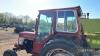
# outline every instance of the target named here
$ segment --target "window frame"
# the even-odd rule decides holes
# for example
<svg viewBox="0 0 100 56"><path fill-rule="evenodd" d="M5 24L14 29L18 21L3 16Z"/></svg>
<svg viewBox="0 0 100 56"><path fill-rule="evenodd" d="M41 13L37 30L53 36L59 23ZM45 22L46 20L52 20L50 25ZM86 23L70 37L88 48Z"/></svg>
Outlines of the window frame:
<svg viewBox="0 0 100 56"><path fill-rule="evenodd" d="M50 32L48 32L48 34L44 36L42 37L41 38L39 34L42 32L39 32L39 28L41 19L41 14L44 15L46 14L40 13L39 13L37 21L38 21L37 24L38 25L36 29L37 31L36 30L37 36L36 37L37 41L41 41L45 39L46 38L48 38L45 36L49 36L47 35L51 34L53 28L52 27L53 22L52 24L53 20L52 22L53 17L51 17L51 21L50 30L49 28ZM46 19L46 18L45 17L45 19Z"/></svg>
<svg viewBox="0 0 100 56"><path fill-rule="evenodd" d="M78 32L78 22L77 15L77 11L75 10L70 9L68 10L57 10L56 13L56 23L55 28L56 26L55 30L56 32L60 32L69 33L74 33ZM58 18L58 12L60 11L73 11L74 13L74 15L76 19L76 27L77 27L75 31L74 32L62 31L57 31L57 24L58 20L57 22Z"/></svg>

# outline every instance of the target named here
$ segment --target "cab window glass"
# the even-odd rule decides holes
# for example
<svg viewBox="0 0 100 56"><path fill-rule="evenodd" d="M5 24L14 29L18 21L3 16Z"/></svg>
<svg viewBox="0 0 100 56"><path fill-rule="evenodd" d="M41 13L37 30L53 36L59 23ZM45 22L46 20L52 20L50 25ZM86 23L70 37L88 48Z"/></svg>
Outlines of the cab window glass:
<svg viewBox="0 0 100 56"><path fill-rule="evenodd" d="M75 32L77 29L77 21L74 11L58 11L57 14L57 20L56 31L61 32Z"/></svg>

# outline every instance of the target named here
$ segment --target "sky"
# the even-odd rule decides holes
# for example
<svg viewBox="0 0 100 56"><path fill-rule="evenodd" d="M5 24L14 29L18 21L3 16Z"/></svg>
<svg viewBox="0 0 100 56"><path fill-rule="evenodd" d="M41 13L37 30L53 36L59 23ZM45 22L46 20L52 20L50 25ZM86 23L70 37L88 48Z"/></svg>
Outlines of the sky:
<svg viewBox="0 0 100 56"><path fill-rule="evenodd" d="M13 13L13 14L18 16L19 15L27 15L33 18L35 18L37 16L38 12L38 10L43 9L48 9L51 8L49 9L59 8L72 7L77 6L81 6L83 12L85 13L89 12L90 14L90 18L100 18L100 0L0 0L0 12L8 12Z"/></svg>

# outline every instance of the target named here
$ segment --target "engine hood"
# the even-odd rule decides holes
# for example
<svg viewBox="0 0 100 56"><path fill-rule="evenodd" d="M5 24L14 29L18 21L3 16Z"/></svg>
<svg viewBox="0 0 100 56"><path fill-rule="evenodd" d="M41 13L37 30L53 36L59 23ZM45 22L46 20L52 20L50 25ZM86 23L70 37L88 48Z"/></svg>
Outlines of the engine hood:
<svg viewBox="0 0 100 56"><path fill-rule="evenodd" d="M21 37L32 40L35 38L35 32L23 31L25 32L20 32L19 35L19 37Z"/></svg>

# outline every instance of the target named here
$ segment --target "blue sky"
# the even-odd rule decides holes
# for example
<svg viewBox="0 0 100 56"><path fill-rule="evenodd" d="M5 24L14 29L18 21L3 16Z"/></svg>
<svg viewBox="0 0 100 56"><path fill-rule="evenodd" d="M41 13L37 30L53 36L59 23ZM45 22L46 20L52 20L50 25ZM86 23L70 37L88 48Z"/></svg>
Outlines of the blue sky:
<svg viewBox="0 0 100 56"><path fill-rule="evenodd" d="M0 12L10 12L16 15L28 15L33 18L36 17L37 13L38 13L37 10L41 9L56 8L73 7L74 6L81 6L81 7L83 11L83 12L87 13L88 11L90 13L90 17L93 18L100 18L100 0L0 0Z"/></svg>

